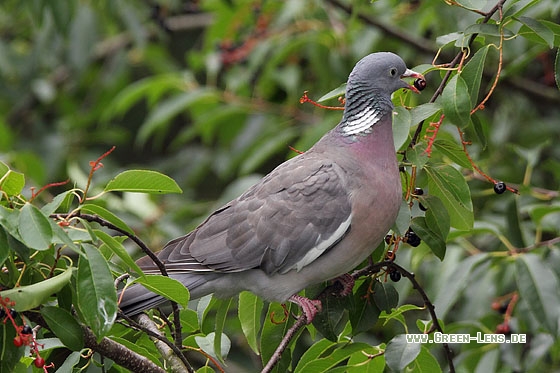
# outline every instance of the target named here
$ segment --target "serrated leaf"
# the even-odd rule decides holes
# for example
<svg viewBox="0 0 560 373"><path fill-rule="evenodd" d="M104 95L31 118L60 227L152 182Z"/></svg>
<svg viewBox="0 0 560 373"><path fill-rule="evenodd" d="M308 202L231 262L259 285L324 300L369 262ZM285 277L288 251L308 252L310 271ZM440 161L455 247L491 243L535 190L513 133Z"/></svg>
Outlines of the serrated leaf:
<svg viewBox="0 0 560 373"><path fill-rule="evenodd" d="M84 345L84 340L82 328L70 312L62 308L50 306L41 307L41 314L45 320L49 328L60 340L68 348L73 351L80 351Z"/></svg>
<svg viewBox="0 0 560 373"><path fill-rule="evenodd" d="M190 299L190 296L187 288L182 283L175 279L161 275L146 275L135 280L135 282L140 283L149 290L181 305L186 308Z"/></svg>
<svg viewBox="0 0 560 373"><path fill-rule="evenodd" d="M108 183L104 190L106 192L116 191L125 192L150 193L160 194L169 193L182 193L181 189L173 179L165 175L155 171L143 170L128 170L119 174Z"/></svg>
<svg viewBox="0 0 560 373"><path fill-rule="evenodd" d="M483 47L475 53L464 67L461 73L461 75L464 79L467 85L470 95L472 104L476 105L478 101L480 86L484 70L485 61L489 50L491 46L489 45Z"/></svg>
<svg viewBox="0 0 560 373"><path fill-rule="evenodd" d="M414 361L419 354L421 349L421 343L408 343L404 334L400 334L392 338L387 345L384 356L385 356L387 366L395 371L402 371L413 361Z"/></svg>
<svg viewBox="0 0 560 373"><path fill-rule="evenodd" d="M14 310L21 312L29 310L39 306L54 294L61 290L64 286L70 282L72 274L74 268L70 267L60 274L49 279L25 286L22 286L0 292L0 297L4 298L8 297L15 302Z"/></svg>
<svg viewBox="0 0 560 373"><path fill-rule="evenodd" d="M441 99L444 115L445 113L446 118L454 124L460 127L464 127L469 124L470 117L470 113L472 106L469 92L467 84L460 74L458 74L451 78L442 93Z"/></svg>
<svg viewBox="0 0 560 373"><path fill-rule="evenodd" d="M31 248L37 250L45 250L49 248L53 237L52 229L48 219L41 211L34 206L28 203L26 203L21 210L19 217L19 222L18 231L25 244L26 244Z"/></svg>
<svg viewBox="0 0 560 373"><path fill-rule="evenodd" d="M456 169L448 165L440 166L427 166L424 168L428 176L428 182L430 193L438 197L443 203L449 213L451 226L461 230L468 230L472 228L474 220L472 203L469 188L463 175Z"/></svg>
<svg viewBox="0 0 560 373"><path fill-rule="evenodd" d="M560 283L555 274L538 255L529 253L530 254L521 255L516 258L515 266L516 270L516 281L520 296L535 318L553 335L557 335L560 318L560 308L557 307L560 302L560 296L557 291L560 287Z"/></svg>
<svg viewBox="0 0 560 373"><path fill-rule="evenodd" d="M553 32L539 21L535 19L528 17L522 16L515 18L524 25L531 31L550 48L554 48L554 43L555 37ZM521 35L525 36L524 34L526 30L522 28L518 31Z"/></svg>
<svg viewBox="0 0 560 373"><path fill-rule="evenodd" d="M250 347L256 354L260 354L258 346L258 334L261 328L261 319L264 303L261 298L247 291L239 293L238 317L240 321L243 332Z"/></svg>
<svg viewBox="0 0 560 373"><path fill-rule="evenodd" d="M85 244L83 245L87 258L83 257L79 258L76 285L76 291L79 309L84 321L91 329L99 340L109 332L116 318L117 312L117 298L112 275L108 265L104 258L94 246Z"/></svg>

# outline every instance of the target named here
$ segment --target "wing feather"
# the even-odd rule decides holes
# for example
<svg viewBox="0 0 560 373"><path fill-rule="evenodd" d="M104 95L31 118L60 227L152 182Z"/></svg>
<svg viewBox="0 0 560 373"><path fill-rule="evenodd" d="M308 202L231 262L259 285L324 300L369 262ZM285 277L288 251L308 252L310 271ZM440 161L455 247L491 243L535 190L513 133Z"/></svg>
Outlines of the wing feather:
<svg viewBox="0 0 560 373"><path fill-rule="evenodd" d="M324 158L308 156L303 154L279 166L237 199L232 201L212 214L190 234L172 241L158 254L171 271L208 271L237 272L259 267L267 273L285 273L292 269L300 270L335 245L350 228L351 214L351 204L345 183L345 173L337 164Z"/></svg>

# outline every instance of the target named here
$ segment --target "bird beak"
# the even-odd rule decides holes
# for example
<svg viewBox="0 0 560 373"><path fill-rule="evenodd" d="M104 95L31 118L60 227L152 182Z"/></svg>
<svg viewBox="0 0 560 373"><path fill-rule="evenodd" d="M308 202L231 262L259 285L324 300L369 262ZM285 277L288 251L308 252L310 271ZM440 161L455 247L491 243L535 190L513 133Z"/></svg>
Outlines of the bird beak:
<svg viewBox="0 0 560 373"><path fill-rule="evenodd" d="M408 68L402 76L401 74L401 79L404 78L412 77L413 78L418 78L424 80L425 80L424 76L421 74L416 72L409 69ZM414 86L407 84L406 84L408 89L409 89L415 92L416 93L420 93L420 91Z"/></svg>

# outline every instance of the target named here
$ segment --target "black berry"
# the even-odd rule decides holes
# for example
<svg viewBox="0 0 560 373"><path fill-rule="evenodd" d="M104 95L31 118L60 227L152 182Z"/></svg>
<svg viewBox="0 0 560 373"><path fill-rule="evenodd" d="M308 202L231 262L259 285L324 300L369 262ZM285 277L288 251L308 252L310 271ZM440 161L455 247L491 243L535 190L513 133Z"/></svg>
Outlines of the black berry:
<svg viewBox="0 0 560 373"><path fill-rule="evenodd" d="M421 203L419 203L419 206L420 210L425 211L427 211L427 207L426 207Z"/></svg>
<svg viewBox="0 0 560 373"><path fill-rule="evenodd" d="M0 319L3 319L6 315L5 309L2 307L0 307Z"/></svg>
<svg viewBox="0 0 560 373"><path fill-rule="evenodd" d="M505 183L500 181L494 184L494 192L497 194L501 194L505 192L507 188Z"/></svg>
<svg viewBox="0 0 560 373"><path fill-rule="evenodd" d="M393 282L398 282L401 278L401 273L398 271L392 271L394 272L390 272L389 276Z"/></svg>
<svg viewBox="0 0 560 373"><path fill-rule="evenodd" d="M412 230L410 229L406 232L405 237L406 241L410 246L415 247L419 246L421 242L421 241L420 237Z"/></svg>
<svg viewBox="0 0 560 373"><path fill-rule="evenodd" d="M392 235L386 235L385 237L385 241L387 245L390 245L392 240Z"/></svg>
<svg viewBox="0 0 560 373"><path fill-rule="evenodd" d="M418 196L423 195L424 193L423 189L419 187L416 187L414 190L414 194Z"/></svg>
<svg viewBox="0 0 560 373"><path fill-rule="evenodd" d="M21 333L25 335L32 334L32 329L29 325L25 325L25 327L24 325L21 331Z"/></svg>
<svg viewBox="0 0 560 373"><path fill-rule="evenodd" d="M12 309L9 310L10 314L11 317L15 319L17 316L17 312L16 310L12 308Z"/></svg>
<svg viewBox="0 0 560 373"><path fill-rule="evenodd" d="M415 88L421 91L426 88L427 84L427 83L424 79L418 78L413 83Z"/></svg>

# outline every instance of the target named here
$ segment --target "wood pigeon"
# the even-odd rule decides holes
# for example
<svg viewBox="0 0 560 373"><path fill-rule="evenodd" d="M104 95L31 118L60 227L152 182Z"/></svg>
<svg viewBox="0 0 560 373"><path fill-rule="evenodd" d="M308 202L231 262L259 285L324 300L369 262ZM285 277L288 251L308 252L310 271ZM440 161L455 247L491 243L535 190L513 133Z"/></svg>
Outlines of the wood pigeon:
<svg viewBox="0 0 560 373"><path fill-rule="evenodd" d="M212 293L219 297L230 297L246 289L267 300L282 302L291 301L300 305L309 323L320 309L320 302L296 295L303 288L346 274L366 259L379 244L395 221L401 202L401 183L393 142L391 93L402 88L419 91L400 79L406 77L424 78L421 74L408 69L400 57L392 53L382 52L368 55L357 63L348 78L344 113L341 122L317 142L311 149L281 164L240 196L214 212L193 231L168 243L157 255L165 265L169 275L183 283L189 289L192 299ZM165 299L136 284L124 291L120 305L125 314L132 315L161 304ZM137 261L146 274L156 274L160 271L148 256Z"/></svg>

